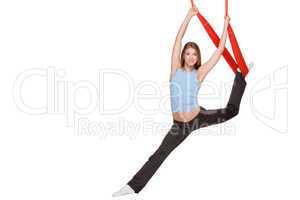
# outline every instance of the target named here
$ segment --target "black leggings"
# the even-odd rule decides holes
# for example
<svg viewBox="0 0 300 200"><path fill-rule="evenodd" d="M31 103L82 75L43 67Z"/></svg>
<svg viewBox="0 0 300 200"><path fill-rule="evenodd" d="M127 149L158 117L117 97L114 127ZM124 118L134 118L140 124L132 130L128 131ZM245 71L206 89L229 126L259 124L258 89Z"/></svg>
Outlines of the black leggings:
<svg viewBox="0 0 300 200"><path fill-rule="evenodd" d="M151 155L146 163L142 167L133 177L127 184L136 192L134 193L139 193L147 183L167 157L181 142L185 140L188 135L193 131L202 127L206 127L207 126L224 122L232 118L238 114L241 100L246 86L246 82L241 73L237 72L235 76L234 82L232 88L229 100L225 108L217 109L207 110L200 106L200 111L198 115L191 120L187 122L175 121L177 120L173 119L173 125L164 138L157 150Z"/></svg>

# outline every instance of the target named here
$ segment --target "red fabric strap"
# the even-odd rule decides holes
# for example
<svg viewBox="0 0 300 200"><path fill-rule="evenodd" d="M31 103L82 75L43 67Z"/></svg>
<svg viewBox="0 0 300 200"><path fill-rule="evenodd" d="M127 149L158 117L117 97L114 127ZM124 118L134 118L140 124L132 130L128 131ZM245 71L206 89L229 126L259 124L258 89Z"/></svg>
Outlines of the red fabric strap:
<svg viewBox="0 0 300 200"><path fill-rule="evenodd" d="M238 67L239 67L244 77L248 74L248 69L240 49L236 38L232 28L230 24L229 23L228 30L228 34L235 59L235 61L229 52L225 46L225 48L223 54L223 56L226 61L234 72L235 74L236 72ZM208 22L201 14L202 13L198 12L197 15L204 28L215 45L217 47L218 47L220 39L212 27ZM225 9L226 17L228 14L228 0L225 0ZM194 5L194 4L193 0L191 0L191 4Z"/></svg>
<svg viewBox="0 0 300 200"><path fill-rule="evenodd" d="M242 54L236 38L232 28L230 24L229 23L228 30L228 34L232 48L234 56L241 71L244 77L248 74L248 68L246 64Z"/></svg>
<svg viewBox="0 0 300 200"><path fill-rule="evenodd" d="M204 17L199 13L197 13L197 15L204 28L215 45L217 47L218 47L220 39L214 30ZM225 46L225 48L223 54L223 56L226 61L233 71L235 74L237 71L238 66L237 64L229 52Z"/></svg>

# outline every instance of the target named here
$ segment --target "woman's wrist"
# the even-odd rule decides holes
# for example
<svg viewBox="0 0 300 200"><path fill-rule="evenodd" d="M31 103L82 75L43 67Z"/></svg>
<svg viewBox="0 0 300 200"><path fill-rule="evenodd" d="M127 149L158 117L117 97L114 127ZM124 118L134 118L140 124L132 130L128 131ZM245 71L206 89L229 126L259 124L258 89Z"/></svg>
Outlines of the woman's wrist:
<svg viewBox="0 0 300 200"><path fill-rule="evenodd" d="M228 21L224 21L224 27L223 25L224 29L223 27L223 32L227 32L228 26L229 26L229 22Z"/></svg>
<svg viewBox="0 0 300 200"><path fill-rule="evenodd" d="M192 18L193 16L197 15L198 11L199 12L197 7L195 6L196 5L192 6L189 10L187 15Z"/></svg>
<svg viewBox="0 0 300 200"><path fill-rule="evenodd" d="M231 19L230 16L225 16L224 18L224 22L227 26L228 25Z"/></svg>

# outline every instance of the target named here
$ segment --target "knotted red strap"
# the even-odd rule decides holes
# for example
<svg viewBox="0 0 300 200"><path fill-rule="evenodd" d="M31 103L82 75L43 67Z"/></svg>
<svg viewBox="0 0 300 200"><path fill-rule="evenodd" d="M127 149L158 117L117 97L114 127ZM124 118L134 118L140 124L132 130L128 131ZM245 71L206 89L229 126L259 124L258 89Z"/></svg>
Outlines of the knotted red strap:
<svg viewBox="0 0 300 200"><path fill-rule="evenodd" d="M228 30L228 34L232 48L234 56L237 62L237 64L229 52L226 47L225 47L224 51L222 55L233 71L235 73L237 72L237 68L239 67L244 77L248 74L248 69L240 49L236 38L232 28L230 24L229 23ZM214 30L208 22L201 14L202 13L198 12L197 15L204 28L215 45L217 47L218 47L220 39ZM228 0L225 0L225 11L226 17L228 14ZM194 4L193 0L191 0L192 7Z"/></svg>

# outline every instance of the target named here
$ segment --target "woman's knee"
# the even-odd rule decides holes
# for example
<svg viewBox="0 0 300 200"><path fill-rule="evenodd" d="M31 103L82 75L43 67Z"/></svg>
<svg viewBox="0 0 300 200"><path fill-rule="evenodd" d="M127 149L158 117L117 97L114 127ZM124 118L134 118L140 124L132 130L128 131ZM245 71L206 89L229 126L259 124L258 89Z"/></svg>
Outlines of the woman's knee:
<svg viewBox="0 0 300 200"><path fill-rule="evenodd" d="M239 112L239 108L236 106L232 104L228 104L226 108L226 112L229 119L230 119L236 116L236 114L237 116Z"/></svg>

